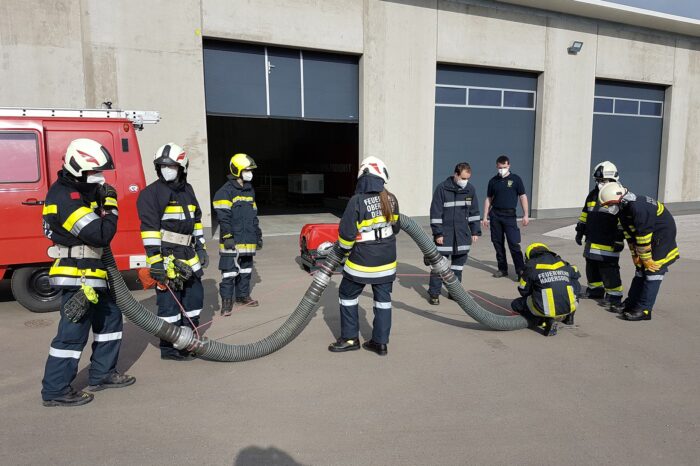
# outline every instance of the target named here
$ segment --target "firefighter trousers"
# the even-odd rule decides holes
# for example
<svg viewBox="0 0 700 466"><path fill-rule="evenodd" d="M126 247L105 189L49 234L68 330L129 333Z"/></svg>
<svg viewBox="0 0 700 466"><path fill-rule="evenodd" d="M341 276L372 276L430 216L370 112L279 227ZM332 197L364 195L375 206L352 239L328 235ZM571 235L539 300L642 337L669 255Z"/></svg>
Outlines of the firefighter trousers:
<svg viewBox="0 0 700 466"><path fill-rule="evenodd" d="M618 303L622 300L623 288L620 273L619 262L608 262L593 260L586 258L586 274L589 292L596 294L599 290L601 298L605 294L606 301L613 303Z"/></svg>
<svg viewBox="0 0 700 466"><path fill-rule="evenodd" d="M461 283L462 279L462 275L464 266L468 258L468 253L463 254L454 254L456 255L442 254L446 257L451 260L450 268ZM430 296L439 296L442 286L442 280L440 275L431 270L428 292Z"/></svg>
<svg viewBox="0 0 700 466"><path fill-rule="evenodd" d="M61 315L56 336L51 343L42 384L42 398L46 401L60 397L70 391L70 385L77 374L80 357L88 339L91 327L93 332L91 363L89 369L89 385L98 385L108 376L115 371L121 344L123 323L121 312L106 290L98 291L98 302L90 305L90 309L80 321L74 324L64 316L64 305L78 290L63 290L61 298Z"/></svg>
<svg viewBox="0 0 700 466"><path fill-rule="evenodd" d="M510 252L516 273L520 273L524 268L524 260L520 244L521 238L521 234L517 224L517 220L515 215L503 215L492 211L489 215L491 239L495 249L498 269L504 273L508 273L508 267L505 248L505 241L507 241Z"/></svg>
<svg viewBox="0 0 700 466"><path fill-rule="evenodd" d="M339 295L341 330L341 339L358 339L360 330L358 314L359 297L364 288L365 284L355 282L343 277L339 289ZM393 281L388 283L376 284L371 285L374 299L373 306L374 315L372 336L372 340L377 343L388 344L391 325L391 295L393 287Z"/></svg>
<svg viewBox="0 0 700 466"><path fill-rule="evenodd" d="M220 261L220 269L222 273L222 278L219 288L221 299L245 298L250 296L251 292L251 286L250 286L253 269L253 256L247 255L237 256L230 256L222 257Z"/></svg>
<svg viewBox="0 0 700 466"><path fill-rule="evenodd" d="M157 314L163 320L177 326L184 326L195 329L199 324L200 316L203 307L203 288L200 277L192 276L184 285L183 289L177 290L171 288L162 290L156 287L156 301L158 309ZM162 355L166 355L183 354L173 347L172 343L161 339L159 345ZM184 317L180 305L184 308L184 314L188 317Z"/></svg>
<svg viewBox="0 0 700 466"><path fill-rule="evenodd" d="M659 292L661 285L668 268L664 267L658 271L653 273L642 269L637 269L628 293L628 299L625 307L630 310L652 310Z"/></svg>

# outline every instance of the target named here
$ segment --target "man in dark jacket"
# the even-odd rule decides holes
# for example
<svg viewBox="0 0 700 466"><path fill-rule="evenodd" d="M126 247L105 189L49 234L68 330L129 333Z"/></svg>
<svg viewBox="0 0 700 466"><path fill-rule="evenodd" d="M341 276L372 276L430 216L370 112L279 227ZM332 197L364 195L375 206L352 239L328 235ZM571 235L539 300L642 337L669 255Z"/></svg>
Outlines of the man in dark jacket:
<svg viewBox="0 0 700 466"><path fill-rule="evenodd" d="M454 175L449 177L435 189L430 210L430 223L435 242L438 250L442 255L451 259L451 268L457 278L461 281L464 266L467 260L472 243L476 241L481 234L479 206L475 188L468 180L471 176L471 166L467 163L460 163L456 165ZM440 276L431 270L428 292L428 302L433 305L438 305L442 282Z"/></svg>
<svg viewBox="0 0 700 466"><path fill-rule="evenodd" d="M192 328L196 331L203 306L202 268L209 265L201 221L202 213L192 187L187 181L188 158L183 148L173 143L168 143L156 150L154 163L158 179L145 188L140 194L137 201L138 214L141 221L141 234L152 278L160 283L155 290L159 317L167 322ZM185 350L179 351L168 341L160 340L161 359L180 361L192 360L192 356ZM187 270L176 271L183 267Z"/></svg>
<svg viewBox="0 0 700 466"><path fill-rule="evenodd" d="M580 291L580 285L578 281L580 274L577 269L552 251L544 243L533 243L528 246L525 254L526 260L525 265L520 277L518 289L521 297L511 303L512 309L526 317L543 330L545 336L555 335L557 331L557 323L563 319L564 323L570 325L574 323L574 314L577 304L576 297Z"/></svg>
<svg viewBox="0 0 700 466"><path fill-rule="evenodd" d="M116 366L122 339L122 314L108 292L107 273L101 259L103 248L109 246L117 231L118 209L116 189L105 183L103 171L114 169L112 158L107 149L98 142L90 139L76 139L70 143L66 151L63 168L58 174L58 180L49 188L43 209L44 234L55 244L49 249L49 256L56 259L49 272L51 286L61 291L61 317L56 336L51 343L43 380L42 397L44 406L77 406L92 402L93 394L74 390L70 385L77 373L80 358L92 327L94 340L89 375L89 391L123 387L133 384L135 377L117 373Z"/></svg>
<svg viewBox="0 0 700 466"><path fill-rule="evenodd" d="M607 160L596 166L593 174L596 184L592 191L588 194L576 227L576 243L581 245L585 235L585 246L583 255L586 260L586 274L588 285L584 297L592 299L605 299L605 305L610 306L619 304L622 298L623 290L620 274L619 263L620 252L624 249L624 239L623 232L617 217L608 207L600 205L598 198L600 189L607 183L616 182L619 178L616 166Z"/></svg>
<svg viewBox="0 0 700 466"><path fill-rule="evenodd" d="M250 283L253 270L253 259L257 249L261 249L263 245L262 235L257 214L257 205L255 201L255 192L251 183L253 176L252 170L257 168L254 160L246 154L239 153L230 158L228 180L215 194L213 204L220 227L220 257L219 268L223 274L219 290L222 301L221 314L227 316L231 315L234 300L241 305L254 307L260 304L252 298Z"/></svg>
<svg viewBox="0 0 700 466"><path fill-rule="evenodd" d="M636 271L625 302L610 309L616 312L621 312L624 319L632 321L651 320L652 312L660 287L669 266L679 258L679 250L676 243L676 227L674 218L664 204L648 196L637 196L619 183L609 183L602 188L599 195L600 203L609 207L612 211L617 213L631 252Z"/></svg>

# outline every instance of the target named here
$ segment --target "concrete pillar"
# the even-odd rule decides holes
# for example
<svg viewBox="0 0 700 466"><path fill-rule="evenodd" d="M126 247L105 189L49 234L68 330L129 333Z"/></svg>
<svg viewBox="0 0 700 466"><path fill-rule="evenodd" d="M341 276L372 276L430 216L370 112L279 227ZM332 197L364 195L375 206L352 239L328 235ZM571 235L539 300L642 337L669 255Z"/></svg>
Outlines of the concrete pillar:
<svg viewBox="0 0 700 466"><path fill-rule="evenodd" d="M361 104L360 125L362 157L373 155L385 161L392 176L387 188L396 194L403 212L409 215L428 215L432 192L432 168L434 144L434 106L436 63L437 8L436 1L407 0L400 2L387 2L376 0L366 0L364 15L364 54L361 61Z"/></svg>

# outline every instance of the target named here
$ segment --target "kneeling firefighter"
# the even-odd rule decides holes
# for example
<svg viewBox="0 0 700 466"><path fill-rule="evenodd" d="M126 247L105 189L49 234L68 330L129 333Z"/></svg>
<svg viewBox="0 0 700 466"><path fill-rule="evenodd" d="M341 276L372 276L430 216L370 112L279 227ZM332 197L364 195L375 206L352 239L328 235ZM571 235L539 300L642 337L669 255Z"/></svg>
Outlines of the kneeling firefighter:
<svg viewBox="0 0 700 466"><path fill-rule="evenodd" d="M61 316L56 337L52 341L42 383L43 406L78 406L92 401L94 395L74 390L70 385L77 373L80 358L92 327L94 337L89 375L89 391L123 387L133 384L135 377L118 373L116 368L122 337L122 314L108 292L107 273L101 260L103 247L109 246L117 231L118 209L116 189L105 183L103 171L114 169L112 158L107 149L98 142L90 139L76 139L69 143L58 179L48 190L43 211L44 234L55 244L49 249L49 256L56 259L49 271L51 285L61 291Z"/></svg>
<svg viewBox="0 0 700 466"><path fill-rule="evenodd" d="M619 183L609 183L600 191L599 198L601 204L606 205L618 215L624 231L636 270L625 303L610 308L614 312L621 312L624 319L632 321L651 320L652 311L662 282L669 266L679 258L679 252L676 242L676 227L674 218L664 204L648 196L637 196Z"/></svg>
<svg viewBox="0 0 700 466"><path fill-rule="evenodd" d="M188 158L184 148L169 142L158 149L154 157L154 164L158 179L149 185L140 193L137 203L138 214L141 221L141 235L150 268L151 277L159 283L156 289L157 314L162 320L177 325L183 325L196 330L203 307L203 289L201 278L209 260L203 234L202 213L193 189L187 181ZM161 359L180 361L193 359L186 350L176 350L169 341L160 340Z"/></svg>
<svg viewBox="0 0 700 466"><path fill-rule="evenodd" d="M511 304L512 309L521 314L544 331L545 336L555 335L557 331L557 325L559 320L568 325L574 324L574 315L577 305L576 297L580 291L580 286L579 282L580 274L577 269L552 251L544 243L533 243L528 246L525 255L525 267L520 277L518 289L521 297L514 300Z"/></svg>
<svg viewBox="0 0 700 466"><path fill-rule="evenodd" d="M349 255L344 265L342 281L339 288L339 297L341 324L341 334L337 341L330 344L328 349L333 352L341 352L360 349L358 311L359 297L366 284L371 284L374 298L374 316L372 338L361 346L380 355L386 355L391 323L391 295L393 282L396 276L396 234L400 231L398 202L395 196L387 191L384 186L389 179L388 171L384 163L376 157L367 157L360 164L356 192L347 205L339 226L339 244Z"/></svg>
<svg viewBox="0 0 700 466"><path fill-rule="evenodd" d="M601 189L608 183L617 182L619 178L618 170L614 164L605 160L596 166L593 173L596 185L590 192L587 197L576 227L576 243L580 246L585 235L584 256L586 260L586 274L588 285L583 297L594 299L604 299L605 306L617 306L622 300L623 289L620 275L619 260L620 253L624 248L624 238L622 228L615 212L600 204L598 197Z"/></svg>
<svg viewBox="0 0 700 466"><path fill-rule="evenodd" d="M215 194L213 204L220 227L220 238L219 251L220 255L219 268L222 274L219 290L222 301L221 314L225 316L231 316L234 301L244 306L254 307L260 304L251 297L251 280L253 269L253 259L257 249L261 249L263 245L262 235L257 214L257 205L255 199L255 192L251 183L253 176L252 170L258 167L248 154L238 153L230 158L228 180Z"/></svg>

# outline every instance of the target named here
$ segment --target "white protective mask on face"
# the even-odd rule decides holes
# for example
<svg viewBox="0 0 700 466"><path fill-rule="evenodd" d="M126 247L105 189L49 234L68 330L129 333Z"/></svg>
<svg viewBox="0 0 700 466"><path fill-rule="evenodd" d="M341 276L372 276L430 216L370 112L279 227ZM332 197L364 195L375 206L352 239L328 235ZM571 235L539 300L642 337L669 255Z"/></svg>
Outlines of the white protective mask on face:
<svg viewBox="0 0 700 466"><path fill-rule="evenodd" d="M460 188L464 188L466 187L468 183L468 179L464 179L458 178L456 179L456 183Z"/></svg>
<svg viewBox="0 0 700 466"><path fill-rule="evenodd" d="M172 167L164 166L162 167L161 168L161 176L162 174L164 180L167 181L172 181L176 179L178 174L178 168Z"/></svg>
<svg viewBox="0 0 700 466"><path fill-rule="evenodd" d="M602 188L608 183L602 182L598 182L597 185L598 189L601 190L602 190Z"/></svg>
<svg viewBox="0 0 700 466"><path fill-rule="evenodd" d="M505 177L507 176L509 172L509 168L500 168L499 167L498 172L501 177Z"/></svg>
<svg viewBox="0 0 700 466"><path fill-rule="evenodd" d="M248 182L252 181L253 177L253 175L252 171L244 170L242 173L242 178L243 180Z"/></svg>
<svg viewBox="0 0 700 466"><path fill-rule="evenodd" d="M98 172L87 175L86 180L87 183L90 183L102 185L105 183L105 178L103 173L101 172Z"/></svg>

